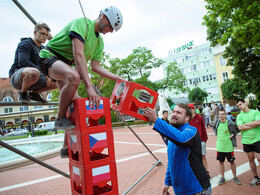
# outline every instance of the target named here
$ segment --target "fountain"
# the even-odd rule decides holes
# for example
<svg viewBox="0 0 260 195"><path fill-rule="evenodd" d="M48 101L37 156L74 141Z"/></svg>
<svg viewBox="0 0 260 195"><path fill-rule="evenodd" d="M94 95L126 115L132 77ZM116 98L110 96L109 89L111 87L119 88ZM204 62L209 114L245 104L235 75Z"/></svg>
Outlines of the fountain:
<svg viewBox="0 0 260 195"><path fill-rule="evenodd" d="M63 144L63 134L59 135L38 137L30 137L23 139L6 141L6 144L7 143L20 150L39 159L45 159L58 155ZM31 163L33 162L29 160L5 148L0 146L0 171L1 171L13 168L27 164Z"/></svg>
<svg viewBox="0 0 260 195"><path fill-rule="evenodd" d="M160 108L158 114L159 118L162 118L162 114L163 110L167 110L168 112L168 120L171 121L172 110L171 110L167 101L167 99L164 93L165 92L159 92L159 98L158 96L159 102L159 106Z"/></svg>

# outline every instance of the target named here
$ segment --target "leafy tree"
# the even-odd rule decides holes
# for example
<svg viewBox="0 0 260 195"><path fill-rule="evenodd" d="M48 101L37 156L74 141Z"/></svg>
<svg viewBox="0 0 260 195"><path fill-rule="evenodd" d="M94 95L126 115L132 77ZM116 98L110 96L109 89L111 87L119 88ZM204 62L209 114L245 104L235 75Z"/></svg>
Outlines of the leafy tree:
<svg viewBox="0 0 260 195"><path fill-rule="evenodd" d="M188 99L192 102L196 102L198 104L202 104L205 100L208 95L207 92L206 92L200 88L198 87L193 88L191 91L190 91L188 95Z"/></svg>
<svg viewBox="0 0 260 195"><path fill-rule="evenodd" d="M181 70L177 67L176 62L171 62L166 68L165 72L166 74L164 78L158 81L157 80L158 88L164 90L166 89L171 90L175 89L176 90L175 93L177 94L181 92L183 93L189 91L189 88L184 86L186 79L185 75L182 74Z"/></svg>
<svg viewBox="0 0 260 195"><path fill-rule="evenodd" d="M222 93L223 97L229 100L231 100L244 99L248 93L247 92L247 87L246 82L235 77L236 78L230 79L229 79L224 83L222 83L221 88Z"/></svg>
<svg viewBox="0 0 260 195"><path fill-rule="evenodd" d="M152 68L156 68L162 65L163 61L164 60L159 59L154 57L151 50L145 47L138 47L138 48L133 50L132 52L133 53L129 55L127 59L131 66L133 71L135 70L138 71L138 72L141 77L144 76L144 73L150 73Z"/></svg>
<svg viewBox="0 0 260 195"><path fill-rule="evenodd" d="M228 65L233 66L234 68L232 73L240 80L244 80L247 85L248 91L254 93L259 101L260 97L260 81L259 77L260 73L259 65L260 61L260 18L260 2L253 0L242 1L234 0L225 1L217 0L204 0L207 2L206 9L208 10L207 15L204 16L204 23L207 27L208 40L212 42L212 46L216 46L218 44L223 45L227 45L225 52L224 57L228 59Z"/></svg>
<svg viewBox="0 0 260 195"><path fill-rule="evenodd" d="M145 75L144 76L136 79L133 81L148 88L152 90L156 91L160 88L157 87L159 87L156 83L149 80L148 77L150 76Z"/></svg>

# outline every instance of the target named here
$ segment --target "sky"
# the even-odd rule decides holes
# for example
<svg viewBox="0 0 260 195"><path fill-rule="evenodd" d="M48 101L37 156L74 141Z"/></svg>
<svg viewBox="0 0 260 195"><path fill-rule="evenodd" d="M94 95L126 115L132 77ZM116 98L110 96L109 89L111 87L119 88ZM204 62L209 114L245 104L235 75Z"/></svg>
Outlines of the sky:
<svg viewBox="0 0 260 195"><path fill-rule="evenodd" d="M125 58L132 53L132 51L138 47L146 47L151 50L155 57L162 59L168 57L168 52L193 40L195 46L206 43L207 39L206 27L202 25L203 17L207 12L205 8L205 2L202 0L184 0L180 1L172 0L87 0L80 0L87 18L95 20L98 17L100 10L111 5L116 6L122 12L123 18L123 23L122 27L119 31L102 35L105 45L104 51L112 58ZM0 35L0 77L8 77L8 72L13 62L15 51L21 37L32 37L34 25L13 2L12 0L0 0L0 6L1 10L0 15L0 22L1 26ZM51 29L51 34L55 36L66 24L75 19L83 16L78 0L17 0L37 22L44 22L48 24ZM150 79L153 81L163 78L162 68L158 68L153 70Z"/></svg>

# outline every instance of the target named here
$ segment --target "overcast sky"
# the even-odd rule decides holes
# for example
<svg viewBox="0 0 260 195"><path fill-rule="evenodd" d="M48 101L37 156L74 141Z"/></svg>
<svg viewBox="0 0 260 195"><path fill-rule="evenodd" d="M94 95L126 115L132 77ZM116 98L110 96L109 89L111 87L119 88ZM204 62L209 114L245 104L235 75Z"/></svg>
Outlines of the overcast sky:
<svg viewBox="0 0 260 195"><path fill-rule="evenodd" d="M156 58L166 58L169 51L185 44L193 40L195 45L206 43L206 27L202 25L203 17L206 13L205 4L204 0L181 0L183 1L170 0L81 0L82 5L87 18L93 19L97 18L100 10L108 6L113 5L117 6L121 10L123 17L123 27L117 32L109 33L103 36L105 44L105 51L113 58L124 58L131 54L132 50L140 46L150 48ZM0 22L1 26L0 35L0 77L7 77L14 58L14 54L21 37L33 37L33 24L11 0L1 0L0 3L1 10L0 15ZM17 0L30 14L37 22L45 22L50 26L52 35L57 34L67 23L76 18L83 17L83 15L77 0ZM152 72L152 80L156 80L162 77L162 71L159 69Z"/></svg>

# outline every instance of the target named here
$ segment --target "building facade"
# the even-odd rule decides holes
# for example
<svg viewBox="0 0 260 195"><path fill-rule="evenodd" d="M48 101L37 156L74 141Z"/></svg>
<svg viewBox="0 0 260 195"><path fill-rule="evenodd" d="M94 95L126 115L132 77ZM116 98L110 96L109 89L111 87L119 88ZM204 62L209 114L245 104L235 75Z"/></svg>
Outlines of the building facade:
<svg viewBox="0 0 260 195"><path fill-rule="evenodd" d="M226 67L226 61L223 57L224 51L225 48L220 46L216 47L210 47L210 43L199 45L194 47L192 42L176 49L169 51L169 54L167 58L163 59L165 62L163 65L163 71L167 67L170 62L176 62L178 66L182 72L186 77L185 86L189 87L191 90L196 86L208 93L208 96L204 103L207 103L212 101L216 102L219 101L223 101L223 99L220 87L222 83L226 81L229 78L233 78L232 73L231 75L232 67ZM175 90L171 91L167 90L165 92L166 96L171 98L175 104L180 103L186 103L190 102L188 98L188 93L175 95Z"/></svg>
<svg viewBox="0 0 260 195"><path fill-rule="evenodd" d="M46 122L55 120L56 114L55 116L55 111L51 109L44 111L40 111L43 109L49 108L53 108L53 106L47 106L42 105L34 106L23 105L21 106L0 106L0 115L1 113L0 122L0 126L2 129L27 128L31 123L34 127L35 126L42 122ZM9 78L0 78L0 101L3 102L13 102L18 101L18 91L11 86ZM49 101L51 101L51 97L52 97L51 91L48 91L41 94ZM32 111L30 112L28 114L28 111Z"/></svg>

